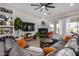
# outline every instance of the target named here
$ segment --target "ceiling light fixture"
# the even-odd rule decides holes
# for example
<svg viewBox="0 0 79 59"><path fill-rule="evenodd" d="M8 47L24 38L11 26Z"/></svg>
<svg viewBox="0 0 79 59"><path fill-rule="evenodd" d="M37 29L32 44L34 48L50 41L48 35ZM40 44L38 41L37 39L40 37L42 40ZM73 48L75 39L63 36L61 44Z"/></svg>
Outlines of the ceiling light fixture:
<svg viewBox="0 0 79 59"><path fill-rule="evenodd" d="M42 6L42 9L45 9L45 6Z"/></svg>
<svg viewBox="0 0 79 59"><path fill-rule="evenodd" d="M35 10L40 9L40 12L44 10L43 9L47 10L45 11L49 11L48 8L54 8L56 7L51 5L54 3L40 3L38 4L31 4L31 6L39 6L33 10Z"/></svg>
<svg viewBox="0 0 79 59"><path fill-rule="evenodd" d="M44 15L47 15L45 12Z"/></svg>
<svg viewBox="0 0 79 59"><path fill-rule="evenodd" d="M74 6L74 3L71 3L70 6Z"/></svg>

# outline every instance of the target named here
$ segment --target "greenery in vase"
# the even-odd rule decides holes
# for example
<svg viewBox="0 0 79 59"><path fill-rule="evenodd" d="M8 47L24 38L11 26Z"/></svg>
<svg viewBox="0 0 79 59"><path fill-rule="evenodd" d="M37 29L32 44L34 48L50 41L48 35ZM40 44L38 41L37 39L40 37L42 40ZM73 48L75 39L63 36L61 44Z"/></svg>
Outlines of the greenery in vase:
<svg viewBox="0 0 79 59"><path fill-rule="evenodd" d="M3 31L1 27L0 30L0 34L3 34Z"/></svg>
<svg viewBox="0 0 79 59"><path fill-rule="evenodd" d="M36 32L36 36L39 37L40 37L40 33L38 32Z"/></svg>
<svg viewBox="0 0 79 59"><path fill-rule="evenodd" d="M6 25L6 23L8 20L8 18L4 18L3 24Z"/></svg>
<svg viewBox="0 0 79 59"><path fill-rule="evenodd" d="M8 21L8 18L4 18L4 21Z"/></svg>
<svg viewBox="0 0 79 59"><path fill-rule="evenodd" d="M13 26L13 21L10 21L10 25Z"/></svg>
<svg viewBox="0 0 79 59"><path fill-rule="evenodd" d="M14 21L14 27L16 31L17 29L17 36L18 38L19 30L22 29L22 22L21 18L17 17L16 17Z"/></svg>

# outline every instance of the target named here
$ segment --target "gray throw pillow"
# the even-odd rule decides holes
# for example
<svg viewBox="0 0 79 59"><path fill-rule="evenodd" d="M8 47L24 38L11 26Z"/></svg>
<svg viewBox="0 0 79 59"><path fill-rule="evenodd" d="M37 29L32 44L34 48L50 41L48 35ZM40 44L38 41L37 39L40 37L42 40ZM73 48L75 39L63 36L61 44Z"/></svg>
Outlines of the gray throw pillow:
<svg viewBox="0 0 79 59"><path fill-rule="evenodd" d="M65 46L66 47L73 48L77 54L78 51L78 48L77 39L73 38L69 40Z"/></svg>
<svg viewBox="0 0 79 59"><path fill-rule="evenodd" d="M59 51L59 52L54 55L56 56L76 56L73 50L69 48L65 48Z"/></svg>
<svg viewBox="0 0 79 59"><path fill-rule="evenodd" d="M6 51L9 51L12 47L16 45L16 42L12 39L9 38L5 40L5 43Z"/></svg>

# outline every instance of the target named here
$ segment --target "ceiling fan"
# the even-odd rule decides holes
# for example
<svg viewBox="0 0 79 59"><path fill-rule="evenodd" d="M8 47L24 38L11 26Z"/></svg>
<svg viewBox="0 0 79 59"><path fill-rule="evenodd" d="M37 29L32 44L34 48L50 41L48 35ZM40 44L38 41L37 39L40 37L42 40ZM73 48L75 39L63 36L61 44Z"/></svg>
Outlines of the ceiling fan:
<svg viewBox="0 0 79 59"><path fill-rule="evenodd" d="M49 11L48 8L55 8L55 6L49 6L53 4L54 3L41 3L37 4L31 4L31 6L39 6L33 10L36 10L41 8L40 12L44 9L47 11Z"/></svg>

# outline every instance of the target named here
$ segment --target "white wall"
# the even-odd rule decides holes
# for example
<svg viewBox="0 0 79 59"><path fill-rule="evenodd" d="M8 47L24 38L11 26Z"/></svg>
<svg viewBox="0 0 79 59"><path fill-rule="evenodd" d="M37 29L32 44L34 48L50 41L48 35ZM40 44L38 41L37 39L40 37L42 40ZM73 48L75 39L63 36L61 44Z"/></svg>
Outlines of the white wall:
<svg viewBox="0 0 79 59"><path fill-rule="evenodd" d="M23 22L28 22L36 24L35 25L35 31L28 31L33 34L31 35L33 35L37 32L39 27L40 27L41 23L41 21L39 20L42 20L36 17L32 17L31 15L27 15L27 13L23 13L19 11L15 10L14 11L14 18L18 16L19 17L21 18ZM24 33L28 33L29 32L24 32L20 30L19 35L20 36L26 34ZM16 31L14 29L14 34L16 37Z"/></svg>
<svg viewBox="0 0 79 59"><path fill-rule="evenodd" d="M42 27L41 24L42 19L40 18L38 18L27 13L24 13L21 11L8 6L5 4L0 4L1 7L5 7L5 8L13 10L13 15L15 20L16 17L20 17L24 23L25 22L35 23L35 31L31 31L30 34L31 32L33 36L34 34L39 30L37 29ZM20 30L19 36L23 35L28 32L24 32ZM43 27L48 27L49 22L46 20L45 19L46 23L46 26ZM14 36L18 35L16 34L16 30L14 30Z"/></svg>
<svg viewBox="0 0 79 59"><path fill-rule="evenodd" d="M21 11L8 6L5 4L0 4L0 7L2 7L13 10L13 15L15 20L15 17L20 17L21 18L23 22L35 23L35 31L31 31L30 34L31 32L33 36L36 32L37 32L39 27L40 27L41 23L40 19L41 21L41 19L33 16L26 13L24 13ZM26 32L20 31L19 36L24 35L26 33L28 32ZM15 29L14 32L14 36L16 36L17 35Z"/></svg>
<svg viewBox="0 0 79 59"><path fill-rule="evenodd" d="M42 19L36 17L30 16L32 15L27 15L27 13L23 13L17 10L14 10L14 18L18 17L17 16L21 18L23 22L28 22L36 24L35 25L35 31L29 31L30 34L31 32L33 36L38 30L38 28L39 28L43 27L48 28L49 24L48 26L49 22L46 20L45 19L46 23L46 26L41 26L41 23ZM25 32L20 30L19 35L20 36L26 34L24 33L28 33L29 32ZM14 30L14 36L18 35L15 33L18 32Z"/></svg>

